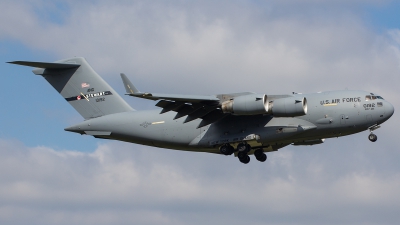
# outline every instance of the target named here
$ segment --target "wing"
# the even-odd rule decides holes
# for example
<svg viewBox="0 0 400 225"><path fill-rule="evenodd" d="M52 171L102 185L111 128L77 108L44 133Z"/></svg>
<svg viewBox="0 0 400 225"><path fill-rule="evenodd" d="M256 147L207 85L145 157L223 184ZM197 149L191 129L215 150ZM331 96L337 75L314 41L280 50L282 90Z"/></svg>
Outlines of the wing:
<svg viewBox="0 0 400 225"><path fill-rule="evenodd" d="M136 97L152 100L160 100L155 106L162 108L160 114L172 111L176 112L174 119L177 119L182 117L187 116L183 123L186 123L200 118L201 120L197 128L203 127L219 120L229 115L222 112L221 107L221 102L223 99L217 97L221 96L201 95L188 95L168 94L154 93L140 92L130 81L125 74L121 73L121 77L123 81L127 94L131 96Z"/></svg>

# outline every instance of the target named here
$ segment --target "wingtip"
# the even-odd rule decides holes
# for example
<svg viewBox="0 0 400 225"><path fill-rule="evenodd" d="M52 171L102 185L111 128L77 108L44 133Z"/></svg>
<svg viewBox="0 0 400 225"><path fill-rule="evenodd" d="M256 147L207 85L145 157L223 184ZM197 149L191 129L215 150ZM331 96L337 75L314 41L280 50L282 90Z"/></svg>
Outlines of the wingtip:
<svg viewBox="0 0 400 225"><path fill-rule="evenodd" d="M131 82L124 73L120 73L123 83L127 93L133 94L137 93L141 93L140 92Z"/></svg>

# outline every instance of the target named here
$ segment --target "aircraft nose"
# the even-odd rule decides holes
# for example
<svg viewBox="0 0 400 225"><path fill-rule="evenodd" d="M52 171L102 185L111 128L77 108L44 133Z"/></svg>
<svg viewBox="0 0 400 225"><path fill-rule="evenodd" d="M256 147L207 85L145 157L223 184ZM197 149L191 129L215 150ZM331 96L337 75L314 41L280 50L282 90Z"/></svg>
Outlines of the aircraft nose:
<svg viewBox="0 0 400 225"><path fill-rule="evenodd" d="M388 102L385 104L386 109L385 110L388 117L389 118L393 115L394 111L394 109L393 105Z"/></svg>

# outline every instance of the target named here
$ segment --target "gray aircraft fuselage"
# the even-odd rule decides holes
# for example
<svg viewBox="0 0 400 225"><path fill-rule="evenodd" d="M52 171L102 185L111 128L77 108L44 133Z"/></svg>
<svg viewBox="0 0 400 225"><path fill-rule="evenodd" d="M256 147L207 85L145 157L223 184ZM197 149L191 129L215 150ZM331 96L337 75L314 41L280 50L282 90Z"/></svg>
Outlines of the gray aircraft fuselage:
<svg viewBox="0 0 400 225"><path fill-rule="evenodd" d="M323 143L326 138L345 136L370 129L369 140L375 142L378 138L372 132L393 115L395 108L381 97L365 91L333 91L309 94L277 95L268 95L249 92L214 95L188 95L151 93L139 91L124 73L121 77L128 96L157 100L156 106L162 110L135 111L119 94L98 75L83 57L75 57L50 63L46 62L18 61L10 62L19 65L35 67L33 73L46 79L85 120L64 130L82 134L91 135L97 138L110 139L164 148L191 151L206 152L237 156L242 163L248 163L252 153L258 161L266 161L265 152L275 151L287 145L311 145Z"/></svg>
<svg viewBox="0 0 400 225"><path fill-rule="evenodd" d="M392 116L394 109L390 103L382 99L377 99L366 101L366 96L371 96L370 92L358 91L331 91L311 94L296 94L295 96L307 97L308 109L307 115L296 117L274 117L270 115L260 115L240 116L230 115L214 123L197 129L200 119L187 123L183 123L185 117L174 120L175 112L169 112L160 115L160 110L132 111L108 115L88 120L79 124L65 129L66 130L85 134L85 131L94 131L93 136L165 148L184 150L211 152L219 153L218 146L223 143L235 142L234 138L241 138L253 134L260 136L259 140L252 142L251 147L269 147L269 151L273 151L275 146L283 146L293 143L302 143L302 141L323 139L348 135L366 130L374 125L381 124Z"/></svg>

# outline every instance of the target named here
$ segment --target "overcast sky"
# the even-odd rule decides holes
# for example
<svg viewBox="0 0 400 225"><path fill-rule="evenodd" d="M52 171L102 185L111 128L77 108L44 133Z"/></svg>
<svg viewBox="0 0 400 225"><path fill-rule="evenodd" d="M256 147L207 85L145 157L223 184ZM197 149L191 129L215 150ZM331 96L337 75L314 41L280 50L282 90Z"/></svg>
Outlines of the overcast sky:
<svg viewBox="0 0 400 225"><path fill-rule="evenodd" d="M151 92L193 94L212 94L247 91L269 94L308 93L320 91L349 89L370 91L381 95L399 110L400 60L400 3L393 1L320 1L316 0L266 1L90 1L0 0L0 74L1 78L0 139L0 224L243 224L397 224L400 219L400 156L398 127L400 123L397 112L376 132L379 141L372 143L367 140L368 132L337 139L329 139L322 145L302 147L289 146L268 155L268 159L264 164L253 159L248 165L241 164L236 158L204 153L181 152L113 141L98 140L91 137L65 132L64 128L83 120L43 78L33 74L29 68L4 63L15 60L54 61L75 56L84 56L95 70L121 94L125 92L118 73L125 72L139 90ZM136 110L156 108L153 101L123 97Z"/></svg>

